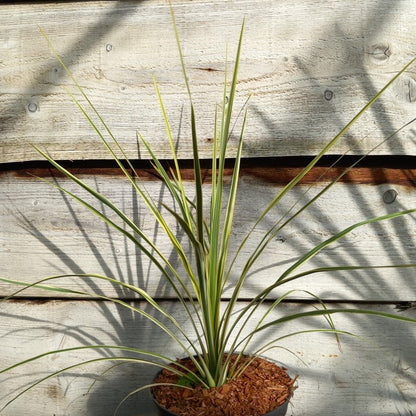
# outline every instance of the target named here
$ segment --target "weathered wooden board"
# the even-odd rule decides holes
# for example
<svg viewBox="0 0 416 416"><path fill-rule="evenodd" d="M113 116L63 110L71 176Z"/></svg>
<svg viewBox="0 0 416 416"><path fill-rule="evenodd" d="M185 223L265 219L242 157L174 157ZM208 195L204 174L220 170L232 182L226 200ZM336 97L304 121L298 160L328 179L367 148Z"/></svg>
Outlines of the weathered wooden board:
<svg viewBox="0 0 416 416"><path fill-rule="evenodd" d="M34 282L44 277L67 273L98 273L140 285L157 297L169 297L173 293L164 280L160 280L160 273L126 237L111 229L80 204L63 195L52 186L21 171L0 174L0 254L1 276ZM416 190L410 184L414 175L413 169L399 173L386 169L384 182L376 185L345 183L339 183L283 230L278 232L248 277L242 298L251 298L263 287L270 284L293 263L316 245L356 222L393 212L416 207ZM359 228L321 252L299 271L318 267L344 265L379 265L416 263L416 240L414 215ZM286 290L297 288L309 290L326 299L409 301L416 299L416 282L414 269L379 269L348 272L316 274L288 284ZM132 218L156 244L174 266L182 270L170 241L138 198L125 178L109 170L107 175L89 175L87 170L79 176L112 200ZM253 171L243 170L240 182L240 192L237 203L231 253L234 253L255 220L281 188L281 184L272 181L278 177L279 169ZM304 202L325 186L325 180L312 185L297 186L259 226L240 254L225 295L229 295L239 272L264 233L298 201ZM80 278L60 283L73 290L98 286L108 295L128 296L132 294L121 290L115 291L111 284L101 281L86 285ZM155 200L171 204L166 190L157 181L145 180L143 184ZM90 200L77 186L58 176L56 183ZM363 169L361 173L362 181L376 181L377 171ZM389 204L384 201L390 190L397 192L397 199ZM29 291L27 295L51 296L51 292ZM187 253L189 248L185 236L177 235ZM11 293L9 287L0 285L1 294ZM293 296L302 298L308 295L297 291ZM211 185L206 184L206 205ZM185 182L191 195L193 182ZM173 230L177 228L173 219L169 223ZM402 178L395 183L388 182L389 175L392 180Z"/></svg>
<svg viewBox="0 0 416 416"><path fill-rule="evenodd" d="M272 1L183 1L173 2L195 102L202 155L209 155L213 129L214 105L221 100L226 44L229 43L229 60L232 64L243 16L246 22L236 105L237 112L252 92L245 156L296 155L316 153L395 73L416 55L416 8L413 0L326 1L320 0ZM71 84L37 28L42 27L132 159L148 155L137 147L136 130L140 131L158 150L161 157L170 157L164 125L152 81L153 73L159 82L181 158L190 158L189 107L174 39L168 3L164 0L115 2L114 1L4 5L0 5L0 163L40 158L25 141L45 146L57 159L102 159L110 157L97 143L94 133L61 86ZM383 100L332 152L340 153L353 146L353 153L367 152L414 116L416 97L416 76L414 66L386 93ZM373 152L379 154L416 154L416 127L410 126Z"/></svg>
<svg viewBox="0 0 416 416"><path fill-rule="evenodd" d="M406 63L416 56L416 5L414 0L323 1L317 0L271 1L173 1L196 110L201 156L210 158L215 104L221 99L226 45L231 70L243 16L246 22L236 103L236 115L251 93L244 157L297 156L315 154ZM27 142L32 142L59 159L79 161L110 158L98 138L61 86L66 85L78 95L37 28L42 27L132 159L149 157L137 140L137 130L149 140L162 158L171 158L165 128L152 80L153 73L159 83L180 158L190 159L189 106L174 38L168 2L164 0L140 1L101 1L0 5L0 164L40 159ZM177 304L160 274L134 246L53 187L28 175L19 165L3 165L0 174L0 276L34 282L47 276L66 273L100 273L146 288L187 328L189 321ZM345 337L341 354L332 338L309 334L285 339L282 349L271 350L271 356L285 362L301 378L289 414L296 416L411 415L416 413L416 332L414 326L361 316L334 316L338 328L366 336L366 340ZM181 351L149 322L108 302L48 299L57 294L36 289L23 293L36 299L0 302L0 369L46 350L98 343L128 345L180 357ZM379 169L355 169L337 186L275 237L249 277L241 295L240 307L315 245L354 222L395 211L416 207L415 170ZM127 393L150 380L156 369L140 366L121 366L106 372L107 364L78 368L41 384L0 415L107 416ZM416 282L414 269L380 269L349 273L317 274L287 285L285 290L302 288L331 301L348 301L348 307L367 307L388 312L396 311L394 303L416 300ZM308 268L345 264L376 265L416 262L415 216L358 229L312 259ZM416 115L416 70L414 65L385 94L382 99L331 152L365 154ZM82 166L78 162L80 176L112 199L146 231L174 265L180 267L169 242L123 178L105 164ZM240 242L259 213L294 172L291 168L281 169L270 164L263 169L262 163L243 171L233 239ZM0 407L30 381L83 359L102 357L99 351L50 357L0 376ZM263 232L299 199L303 201L326 185L317 168L309 180L297 189L263 221L241 253L225 294L229 296L239 270ZM416 127L413 123L372 151L380 155L416 155ZM59 280L63 287L130 299L131 294L101 281ZM129 399L120 415L154 415L148 394ZM166 191L145 171L144 184L156 201L171 203ZM317 324L317 320L286 324L282 331L307 331ZM281 304L280 313L302 312L309 305L294 302ZM28 170L75 191L65 178L51 176L43 170ZM230 141L232 152L242 117L240 113ZM0 283L0 296L10 294L14 288ZM398 313L416 318L415 308ZM295 292L291 299L308 298L304 292ZM282 334L271 330L268 338ZM184 235L178 238L187 247ZM378 305L361 304L374 300Z"/></svg>
<svg viewBox="0 0 416 416"><path fill-rule="evenodd" d="M415 357L416 333L413 325L363 316L333 317L341 329L364 335L365 339L346 337L342 339L343 352L339 351L333 338L325 335L309 334L285 339L280 345L292 351L294 355L283 349L270 350L269 356L285 363L299 378L298 385L289 414L295 416L320 416L330 414L336 416L365 415L370 416L411 415L416 408L416 364ZM95 343L116 344L152 350L174 358L181 355L181 350L152 326L128 311L119 309L107 302L61 301L38 302L16 301L0 303L1 368L50 349L67 348ZM73 369L68 374L49 379L22 397L1 414L7 416L26 416L29 405L31 414L63 416L110 416L118 402L130 391L150 381L156 369L133 364L119 367L104 373L110 363L96 363L83 368ZM29 381L79 361L101 357L102 353L82 352L77 351L64 356L49 356L38 362L14 369L11 374L0 374L0 405L12 394L18 392ZM154 414L148 394L143 393L128 401L122 408L121 415L149 416ZM279 336L287 331L306 330L318 325L315 321L304 321L285 325L280 332L272 331L266 337ZM308 306L290 303L281 305L280 313L292 313L304 310ZM392 307L364 305L381 311L392 312ZM179 312L178 322L187 326L190 322ZM178 312L175 305L163 303L169 310ZM409 310L401 314L416 317L415 310ZM89 395L85 395L92 385Z"/></svg>

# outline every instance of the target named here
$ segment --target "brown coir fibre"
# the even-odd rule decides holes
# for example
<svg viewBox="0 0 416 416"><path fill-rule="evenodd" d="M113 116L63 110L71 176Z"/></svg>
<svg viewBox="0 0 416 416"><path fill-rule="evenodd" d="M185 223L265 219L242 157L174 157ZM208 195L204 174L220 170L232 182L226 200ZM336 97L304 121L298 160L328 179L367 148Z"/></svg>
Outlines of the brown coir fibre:
<svg viewBox="0 0 416 416"><path fill-rule="evenodd" d="M286 369L264 359L256 357L239 377L222 386L208 389L198 385L192 390L171 386L157 386L152 389L152 393L157 402L170 411L180 416L261 416L271 411L289 399L293 392L295 379L291 379L287 373ZM156 379L155 383L170 383L174 384L178 382L178 376L167 370L162 370ZM192 360L187 359L179 361L191 370L195 370ZM251 357L243 357L239 365L243 365Z"/></svg>

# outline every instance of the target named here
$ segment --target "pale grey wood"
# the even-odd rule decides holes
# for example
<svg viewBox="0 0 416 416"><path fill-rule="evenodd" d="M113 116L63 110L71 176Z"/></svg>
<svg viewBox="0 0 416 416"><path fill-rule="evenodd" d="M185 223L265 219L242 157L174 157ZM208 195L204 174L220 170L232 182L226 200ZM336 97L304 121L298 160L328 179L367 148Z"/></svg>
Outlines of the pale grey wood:
<svg viewBox="0 0 416 416"><path fill-rule="evenodd" d="M279 345L289 350L280 348L267 352L268 356L285 363L293 374L299 375L298 386L288 414L295 416L320 416L330 414L336 416L366 415L377 416L398 414L410 415L416 407L416 365L415 356L416 334L414 325L365 316L337 316L333 318L340 329L353 332L366 338L342 337L342 353L338 350L336 342L330 335L307 334L285 339ZM174 358L182 355L180 349L152 326L139 317L106 302L64 301L38 302L18 301L0 303L1 368L48 350L98 343L133 346L142 349L149 349ZM109 364L92 364L46 381L22 397L1 414L7 416L26 416L29 405L31 414L63 416L110 416L119 400L130 391L150 381L156 369L127 364L104 373ZM43 361L16 368L10 373L0 374L0 404L4 404L9 395L19 391L25 383L81 360L102 357L101 353L86 352L48 356ZM121 415L149 416L154 414L148 394L144 393L129 400L122 409ZM262 337L262 341L293 331L307 330L322 325L317 321L306 320L284 325L278 332L274 330ZM281 305L279 311L270 318L306 310L307 306L295 303ZM177 314L179 323L189 330L189 321L174 303L162 303L171 312ZM395 312L391 306L353 305L334 306L365 307L387 312ZM415 318L415 309L399 313Z"/></svg>
<svg viewBox="0 0 416 416"><path fill-rule="evenodd" d="M173 2L194 98L202 156L210 155L215 104L221 100L224 75L225 45L229 43L229 60L232 65L242 19L247 17L236 103L236 114L252 92L245 151L245 156L298 155L316 153L396 72L416 54L415 28L416 10L413 0L393 2L387 0L349 1L300 0L285 2L251 0L240 2L198 0ZM71 83L49 50L36 25L42 27L130 156L134 158L148 156L143 149L138 149L136 135L137 129L154 145L161 157L170 157L165 128L152 82L152 73L158 79L180 158L188 158L191 154L189 107L174 39L168 3L163 0L153 0L144 2L96 2L53 4L0 5L1 51L3 57L0 68L1 162L40 159L26 141L34 142L60 159L109 158L90 127L61 87ZM386 94L381 103L332 151L340 153L353 146L352 153L367 152L395 130L414 117L416 94L415 69L411 68ZM377 154L415 154L416 127L410 126L373 152ZM238 122L234 134L238 135Z"/></svg>
<svg viewBox="0 0 416 416"><path fill-rule="evenodd" d="M156 297L171 296L173 292L155 267L150 266L148 259L125 237L109 227L78 203L70 200L49 184L32 177L10 173L0 175L0 260L2 277L33 282L49 276L67 273L97 273L139 285ZM416 190L404 186L385 184L374 186L339 183L317 202L276 235L249 275L241 297L252 298L263 288L270 284L293 263L312 248L353 223L392 212L414 208L416 204ZM298 271L319 267L345 265L356 266L416 263L416 240L414 215L359 228L321 252ZM414 269L381 269L373 271L367 270L317 274L289 283L274 294L279 295L290 289L308 290L326 299L380 300L391 301L411 301L416 299L416 282ZM130 184L120 176L80 176L89 184L111 199L135 221L181 273L180 261L173 251L171 243L133 191ZM231 249L233 255L253 223L280 188L247 175L242 175L240 184ZM241 252L225 292L226 296L230 295L240 271L265 231L292 207L296 201L304 202L322 188L324 184L313 185L305 197L306 187L297 187L259 226ZM131 292L117 289L103 280L85 284L85 280L72 278L64 281L55 282L73 290L102 291L108 295L131 296ZM172 202L164 188L157 182L145 181L144 185L154 199L168 204ZM75 185L59 177L56 183L86 198ZM383 195L392 188L397 192L397 199L389 205L384 202ZM35 296L57 296L50 292L32 290L24 293ZM177 235L188 255L189 247L185 236ZM0 284L1 294L9 294L13 290L8 285ZM291 297L302 298L310 296L298 290ZM208 183L204 189L207 206L210 187ZM192 196L192 182L187 182L187 189ZM168 222L172 229L177 230L171 217Z"/></svg>
<svg viewBox="0 0 416 416"><path fill-rule="evenodd" d="M209 156L214 104L221 99L225 44L229 43L229 59L232 64L242 17L247 16L236 107L240 108L252 92L244 156L309 155L319 150L391 76L416 54L414 1L338 1L298 0L290 2L261 1L234 2L176 1L174 5L197 110L201 155ZM148 157L137 144L136 129L149 139L162 157L169 157L168 144L152 81L153 72L160 84L180 158L190 158L189 111L166 1L152 0L144 2L97 2L0 6L0 147L0 163L40 159L26 142L32 142L61 159L106 159L108 155L61 87L70 83L37 30L38 23L44 29L132 158ZM59 273L97 272L139 284L156 297L172 295L156 271L123 237L117 236L92 216L44 183L14 174L0 175L0 276L31 281ZM284 340L294 356L280 349L270 353L300 374L299 385L289 415L411 415L416 410L415 327L366 317L336 316L339 328L367 336L367 341L351 338L344 339L342 355L333 340L316 334ZM181 351L149 323L106 302L78 301L55 301L41 298L37 301L0 302L0 368L47 350L94 343L133 345L179 356ZM416 206L416 195L412 187L387 185L338 185L318 205L275 238L242 292L243 297L252 298L293 260L314 245L357 220ZM120 399L131 390L151 380L154 369L121 366L102 376L106 367L93 365L43 383L3 413L7 416L35 415L109 416ZM415 260L414 216L358 230L312 261L312 267L346 264L382 264L410 262ZM301 288L331 300L347 299L397 302L416 299L414 270L384 271L315 276L287 286L286 290ZM415 72L412 68L387 92L379 106L333 151L340 152L355 145L351 153L366 152L415 115ZM141 205L137 205L130 187L118 177L100 176L87 179L117 201L156 241L176 266L171 246ZM279 187L243 176L234 237L240 240L263 205L277 192ZM0 405L8 399L4 397L34 377L76 362L82 355L73 352L66 362L55 356L0 377ZM416 127L410 126L373 152L377 154L415 154ZM128 402L122 414L147 416L155 414L146 393ZM101 282L91 289L110 296L125 297L129 294ZM154 182L145 183L156 200L168 202L165 191ZM180 324L190 325L174 301L162 304L177 315ZM91 290L89 286L72 279L61 284L74 290ZM391 205L383 202L383 194L394 187L399 196ZM284 327L287 331L311 329L311 321ZM304 310L305 304L283 304L284 313ZM288 208L303 191L300 187L284 206ZM34 290L27 295L46 297L56 294ZM375 305L376 310L394 311L393 305ZM246 258L255 242L248 243L240 259ZM1 284L0 295L9 294L13 288ZM260 230L278 218L274 212ZM96 379L90 396L82 396ZM414 309L400 313L415 317ZM236 280L233 274L227 294ZM307 297L301 291L291 297Z"/></svg>

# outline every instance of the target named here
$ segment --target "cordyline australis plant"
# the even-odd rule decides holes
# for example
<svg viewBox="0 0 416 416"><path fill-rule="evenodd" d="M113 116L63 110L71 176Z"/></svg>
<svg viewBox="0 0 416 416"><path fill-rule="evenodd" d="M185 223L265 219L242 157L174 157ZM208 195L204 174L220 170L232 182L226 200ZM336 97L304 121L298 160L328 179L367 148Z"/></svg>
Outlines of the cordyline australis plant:
<svg viewBox="0 0 416 416"><path fill-rule="evenodd" d="M275 347L284 338L305 332L329 332L338 335L347 333L336 328L331 318L334 313L370 314L416 323L411 318L370 310L329 308L317 297L312 295L320 307L307 311L284 315L277 319L270 319L271 314L293 291L282 291L278 298L265 303L272 291L291 281L320 273L389 267L415 267L415 264L367 266L355 265L314 268L301 272L297 271L322 250L363 225L394 219L416 211L411 209L368 219L352 225L317 245L290 265L271 285L262 289L245 306L237 305L240 293L256 262L279 232L319 198L353 167L352 165L298 209L294 207L268 229L249 255L244 251L245 262L226 305L221 309L222 296L238 258L259 224L341 138L344 134L380 96L416 59L412 60L371 100L360 111L270 202L253 224L233 256L229 258L230 239L234 217L247 108L246 107L234 159L234 167L230 183L225 189L225 168L232 118L244 24L241 30L232 78L229 83L226 70L222 102L215 110L212 153L210 202L204 204L202 175L198 149L197 130L193 103L173 12L173 23L185 82L190 102L193 157L194 189L192 196L187 195L182 177L171 130L156 79L154 83L164 120L172 153L173 167L166 170L148 142L140 136L142 142L150 155L154 168L173 199L175 209L152 199L141 182L132 164L102 118L42 31L53 52L85 100L84 105L67 90L72 99L95 130L104 145L168 238L185 272L179 272L151 238L113 202L70 172L39 148L32 146L61 173L85 190L106 209L110 210L120 221L116 222L102 210L98 210L85 200L55 183L51 184L78 202L134 244L158 269L175 294L190 323L190 332L179 324L175 317L143 288L98 274L69 275L75 278L91 278L130 290L154 308L155 315L120 299L111 298L98 294L52 286L46 283L69 276L52 276L31 284L19 281L1 278L6 282L25 286L5 299L15 296L25 289L32 287L107 300L123 306L148 319L173 339L193 362L197 370L193 373L180 365L170 371L177 372L184 386L200 384L207 388L221 385L237 376L242 369L230 361L232 353L243 354L249 351L254 355L262 354ZM4 407L41 382L69 370L89 363L106 360L124 362L146 363L165 368L176 359L122 345L89 345L46 352L0 371L2 373L52 354L59 354L75 350L104 349L120 353L117 357L104 357L84 361L48 375L38 380L13 397ZM282 334L251 351L251 341L268 328L310 316L322 316L326 321L325 327ZM261 306L266 307L259 320L255 314ZM178 227L186 238L180 241L177 236ZM150 386L144 386L130 393L126 398L144 388ZM174 227L169 225L168 218L174 218ZM99 117L96 124L92 117Z"/></svg>

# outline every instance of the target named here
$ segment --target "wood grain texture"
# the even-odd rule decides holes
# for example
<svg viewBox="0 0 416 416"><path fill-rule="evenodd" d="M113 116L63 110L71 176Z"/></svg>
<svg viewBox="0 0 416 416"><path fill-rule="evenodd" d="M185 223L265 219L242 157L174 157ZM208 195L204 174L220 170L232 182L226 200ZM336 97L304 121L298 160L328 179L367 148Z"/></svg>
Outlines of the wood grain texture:
<svg viewBox="0 0 416 416"><path fill-rule="evenodd" d="M108 162L109 156L96 135L61 86L67 86L79 96L38 31L41 26L131 158L143 166L148 155L138 143L137 130L152 144L160 158L171 159L163 120L152 81L153 73L158 80L189 191L192 195L189 107L166 0L142 1L99 1L0 5L0 276L34 282L47 276L66 273L101 273L142 287L159 300L188 329L189 321L172 298L172 292L143 254L76 203L32 175L37 175L75 191L73 184L46 169L25 169L40 158L27 142L32 142L59 160L74 161L74 173L116 202L158 245L175 267L181 268L170 243L124 179ZM416 9L414 0L325 1L321 0L272 1L174 0L174 6L196 110L201 158L211 157L215 104L221 99L226 45L231 70L243 16L246 22L236 102L236 124L230 139L230 158L234 152L242 117L237 115L251 93L244 157L252 162L243 167L233 240L239 243L263 208L299 169L299 165L279 165L279 156L308 157L319 151L384 84L416 54ZM286 363L301 378L289 413L293 416L413 415L416 408L415 326L360 316L334 316L338 327L366 338L344 338L342 354L332 338L309 334L285 339L283 348L270 351L270 356ZM46 350L98 343L134 346L177 357L182 352L160 331L142 318L109 302L64 298L35 288L22 294L25 298L0 303L0 369ZM269 284L302 254L343 228L367 218L416 207L415 168L410 162L405 167L380 164L355 168L310 209L277 234L246 281L239 307ZM0 415L110 416L120 400L132 390L151 380L156 369L142 366L115 366L92 364L44 382ZM416 115L416 68L410 68L340 142L331 153L365 154L374 148L374 155L416 156L416 127L413 123L390 138L393 132ZM385 270L313 275L285 287L310 291L326 300L415 317L416 282L414 269ZM308 267L416 263L415 216L408 217L359 229L313 258ZM297 201L303 202L323 188L340 170L318 167L261 224L242 252L224 295L229 297L238 273L261 235ZM0 376L0 407L29 381L85 359L101 357L106 353L85 351L85 355L76 352L64 357L55 355ZM72 279L58 281L63 287L131 300L131 293L98 280ZM122 409L121 416L149 416L155 414L148 394L131 398ZM141 170L144 185L155 200L169 204L171 199L149 169ZM311 306L304 302L310 296L299 290L270 317L302 311ZM283 331L304 331L321 324L315 320L284 324ZM16 289L0 283L0 298ZM270 338L282 334L273 330L264 335ZM414 306L399 312L395 306ZM182 244L187 247L186 237L178 235ZM205 186L207 204L209 182Z"/></svg>
<svg viewBox="0 0 416 416"><path fill-rule="evenodd" d="M208 156L213 133L214 106L221 98L224 75L225 45L229 43L229 60L231 66L242 20L247 17L236 104L237 113L252 92L245 150L246 157L278 155L308 155L316 153L403 65L416 55L416 42L413 35L416 27L416 13L413 0L396 1L393 8L389 0L349 1L298 0L289 2L259 1L183 1L173 2L194 97L202 155ZM98 144L95 134L61 87L71 83L49 50L37 27L42 27L132 159L148 156L137 144L136 134L137 129L154 145L161 157L170 158L163 121L152 82L152 73L157 77L181 158L189 158L191 151L189 136L189 110L173 33L168 4L163 0L152 0L144 2L126 1L121 2L105 1L90 2L5 5L0 6L0 25L2 29L0 76L0 124L1 128L0 163L40 158L25 142L29 141L46 148L57 159L104 159L110 157ZM416 97L415 69L411 68L385 95L383 99L340 143L332 152L341 153L352 147L351 153L366 153L414 116ZM410 126L373 151L377 154L415 154L416 127Z"/></svg>
<svg viewBox="0 0 416 416"><path fill-rule="evenodd" d="M44 277L66 273L99 273L141 285L153 295L162 298L170 297L172 292L160 276L160 272L122 235L111 229L77 202L70 200L49 184L27 175L5 172L0 177L0 227L2 276L34 282ZM302 255L321 242L354 223L365 219L415 207L416 203L416 190L408 185L385 182L378 185L339 183L284 229L277 233L249 275L242 297L251 298L262 288L271 283ZM325 266L348 265L378 265L416 263L416 238L413 215L354 230L351 234L321 252L298 271ZM413 269L380 269L351 272L327 273L310 276L299 281L288 284L287 289L298 288L309 290L326 299L339 299L393 301L412 301L416 299L416 282ZM139 202L129 183L119 175L79 175L82 179L111 199L131 217L157 245L175 267L182 270L179 259L173 253L170 241L157 225L145 206ZM245 171L241 177L231 252L234 253L255 220L282 186ZM298 201L305 202L327 184L323 181L312 185L299 186L262 222L239 256L225 296L229 295L239 272L264 233ZM91 289L96 283L107 295L128 296L132 294L115 289L105 282L91 282L87 285L80 279L72 279L62 284L73 289ZM154 199L167 204L172 203L166 191L158 181L145 180L143 184ZM65 178L49 179L90 201L89 197ZM33 296L52 296L49 292L33 291L26 293ZM393 191L396 198L392 203L385 203L389 191ZM188 244L185 236L177 235L186 251ZM211 185L207 184L204 189L207 205ZM1 294L10 293L10 288L0 285ZM187 189L192 196L193 184L187 181ZM171 219L168 224L176 231L175 222ZM305 294L298 292L293 296L304 298Z"/></svg>
<svg viewBox="0 0 416 416"><path fill-rule="evenodd" d="M360 335L365 335L365 339L342 337L343 352L339 351L334 338L320 334L309 334L285 339L279 345L292 351L294 355L280 348L269 352L268 356L285 363L299 377L298 386L288 414L294 416L350 415L385 416L409 414L416 408L415 385L416 381L415 358L416 332L414 326L370 317L333 316L339 328ZM12 364L19 360L53 349L100 343L117 344L152 350L174 358L181 355L181 350L156 329L137 316L106 302L61 301L39 302L15 301L0 304L0 315L3 323L0 327L2 367ZM157 369L133 364L126 364L105 373L110 363L102 363L72 370L67 374L45 381L5 411L3 416L25 416L29 402L31 413L39 415L74 416L110 416L118 402L130 391L150 381ZM30 380L79 361L101 357L104 353L84 351L71 353L65 356L52 355L38 362L15 369L12 373L0 375L0 405L11 393L16 392ZM149 416L154 414L150 399L145 392L132 398L122 407L121 416ZM307 330L320 325L316 319L288 324L263 336L262 341L295 330ZM272 317L306 310L307 305L284 303ZM177 313L179 323L187 326L187 319L174 303L164 303L170 312ZM394 311L390 306L358 305L388 312ZM416 317L415 312L410 310L401 314Z"/></svg>

